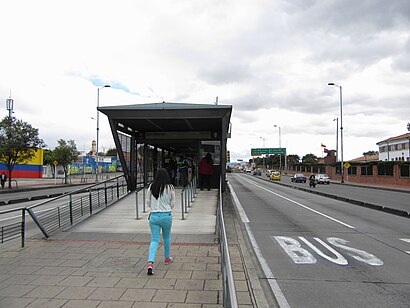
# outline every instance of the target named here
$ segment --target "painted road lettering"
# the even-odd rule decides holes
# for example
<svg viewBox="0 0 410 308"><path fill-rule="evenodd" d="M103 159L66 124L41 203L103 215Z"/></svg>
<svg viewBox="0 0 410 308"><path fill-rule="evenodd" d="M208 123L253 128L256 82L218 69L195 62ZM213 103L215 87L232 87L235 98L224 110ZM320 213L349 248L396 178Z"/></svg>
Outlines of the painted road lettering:
<svg viewBox="0 0 410 308"><path fill-rule="evenodd" d="M295 264L314 264L318 261L309 251L302 247L301 241L323 258L338 265L348 265L347 259L340 253L319 238L315 237L313 239L322 246L321 249L304 237L298 237L299 240L285 236L274 236L270 238L275 240L282 248L292 260ZM372 254L359 249L347 246L348 241L340 238L332 237L325 239L328 243L345 251L347 255L361 262L374 266L382 266L384 262ZM323 247L333 255L334 256L330 256L326 253L322 251Z"/></svg>

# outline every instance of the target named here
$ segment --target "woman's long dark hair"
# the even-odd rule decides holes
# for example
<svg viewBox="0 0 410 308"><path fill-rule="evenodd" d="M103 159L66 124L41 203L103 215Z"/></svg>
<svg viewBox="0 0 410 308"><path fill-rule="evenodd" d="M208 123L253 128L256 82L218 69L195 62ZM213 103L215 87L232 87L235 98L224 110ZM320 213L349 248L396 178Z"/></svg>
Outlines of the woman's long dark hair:
<svg viewBox="0 0 410 308"><path fill-rule="evenodd" d="M162 195L165 188L165 187L170 185L171 184L167 170L163 168L159 168L156 172L155 178L151 186L151 192L155 199L158 199L160 195Z"/></svg>

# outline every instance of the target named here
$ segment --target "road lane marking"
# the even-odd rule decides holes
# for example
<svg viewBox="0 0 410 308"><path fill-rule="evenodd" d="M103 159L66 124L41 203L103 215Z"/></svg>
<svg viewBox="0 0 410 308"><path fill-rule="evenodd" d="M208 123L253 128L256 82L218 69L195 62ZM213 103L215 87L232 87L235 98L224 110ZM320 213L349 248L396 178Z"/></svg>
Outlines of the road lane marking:
<svg viewBox="0 0 410 308"><path fill-rule="evenodd" d="M410 239L408 238L403 238L399 240L409 243L410 243ZM410 254L410 251L404 251L408 254Z"/></svg>
<svg viewBox="0 0 410 308"><path fill-rule="evenodd" d="M233 197L233 202L235 207L240 214L241 219L243 222L251 244L256 255L258 259L262 269L271 289L280 308L291 308L281 289L266 260L263 256L261 251L254 236L249 224L249 220L231 184L228 182L227 184L231 193Z"/></svg>
<svg viewBox="0 0 410 308"><path fill-rule="evenodd" d="M351 229L355 229L357 228L353 226L343 222L337 219L323 213L319 211L313 209L296 201L295 201L284 196L274 192L260 185L253 181L251 181L242 177L238 175L242 180L262 189L276 196L295 204L308 210L321 216L331 220L344 226Z"/></svg>
<svg viewBox="0 0 410 308"><path fill-rule="evenodd" d="M248 223L250 222L239 200L235 192L229 182L228 183L229 188L230 186L230 191L235 204L237 205L237 209L241 219L243 223Z"/></svg>

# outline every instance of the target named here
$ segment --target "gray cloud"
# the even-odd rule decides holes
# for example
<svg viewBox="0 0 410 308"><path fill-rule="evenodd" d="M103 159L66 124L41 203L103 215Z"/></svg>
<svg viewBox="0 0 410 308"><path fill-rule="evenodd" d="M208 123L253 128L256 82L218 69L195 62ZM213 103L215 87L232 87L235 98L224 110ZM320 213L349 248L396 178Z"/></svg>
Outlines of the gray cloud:
<svg viewBox="0 0 410 308"><path fill-rule="evenodd" d="M245 64L235 63L216 63L211 67L202 67L198 74L198 78L204 80L212 85L221 85L225 84L246 82L248 80L252 77L249 67Z"/></svg>

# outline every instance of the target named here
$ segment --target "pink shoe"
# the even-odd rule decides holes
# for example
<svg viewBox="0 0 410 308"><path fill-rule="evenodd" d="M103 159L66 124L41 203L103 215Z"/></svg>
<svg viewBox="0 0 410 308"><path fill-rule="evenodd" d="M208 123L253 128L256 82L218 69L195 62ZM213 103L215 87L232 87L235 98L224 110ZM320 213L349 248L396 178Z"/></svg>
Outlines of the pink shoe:
<svg viewBox="0 0 410 308"><path fill-rule="evenodd" d="M164 264L167 265L173 262L173 258L171 257L169 257L164 260Z"/></svg>
<svg viewBox="0 0 410 308"><path fill-rule="evenodd" d="M149 262L147 268L147 275L152 275L154 274L153 265L151 262Z"/></svg>

